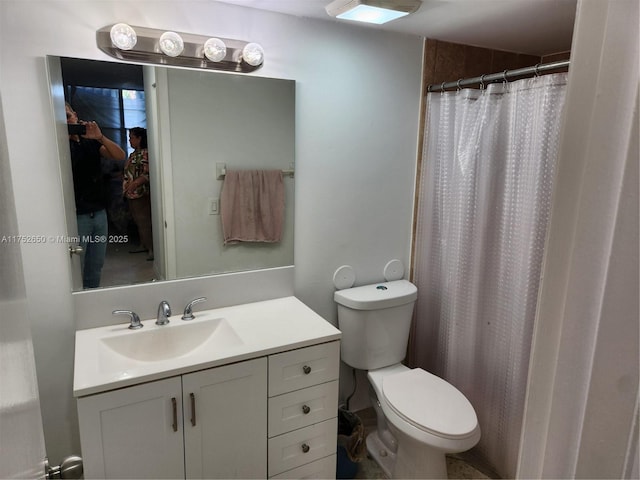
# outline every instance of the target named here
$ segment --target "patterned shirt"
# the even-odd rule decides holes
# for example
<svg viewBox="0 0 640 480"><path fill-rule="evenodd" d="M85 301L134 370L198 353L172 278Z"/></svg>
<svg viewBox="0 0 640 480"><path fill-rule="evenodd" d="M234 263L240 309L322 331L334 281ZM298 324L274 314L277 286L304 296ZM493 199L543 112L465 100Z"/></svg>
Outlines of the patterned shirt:
<svg viewBox="0 0 640 480"><path fill-rule="evenodd" d="M148 149L140 149L131 153L124 167L123 178L123 188L124 196L129 199L137 199L149 194L149 179L148 156ZM146 181L137 187L132 192L127 192L127 187L133 182L141 176L146 177Z"/></svg>

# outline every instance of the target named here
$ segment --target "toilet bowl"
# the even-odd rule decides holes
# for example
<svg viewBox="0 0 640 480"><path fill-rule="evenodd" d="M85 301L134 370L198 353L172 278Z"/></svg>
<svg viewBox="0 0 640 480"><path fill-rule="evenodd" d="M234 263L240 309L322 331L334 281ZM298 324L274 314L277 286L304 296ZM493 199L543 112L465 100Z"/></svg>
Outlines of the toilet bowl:
<svg viewBox="0 0 640 480"><path fill-rule="evenodd" d="M443 379L421 369L411 369L400 363L405 357L413 309L417 296L417 288L405 279L335 291L334 298L338 306L338 324L342 332L341 349L341 360L354 368L368 371L371 398L377 417L377 430L367 436L367 450L390 478L447 478L445 454L461 452L471 448L480 440L480 427L473 407L462 393Z"/></svg>
<svg viewBox="0 0 640 480"><path fill-rule="evenodd" d="M377 407L378 430L366 440L369 452L380 465L388 476L395 478L447 478L445 454L465 451L473 447L480 440L480 430L474 409L464 395L450 384L438 377L421 369L410 369L401 364L370 371L367 375L375 398L371 399ZM390 431L384 431L385 425Z"/></svg>

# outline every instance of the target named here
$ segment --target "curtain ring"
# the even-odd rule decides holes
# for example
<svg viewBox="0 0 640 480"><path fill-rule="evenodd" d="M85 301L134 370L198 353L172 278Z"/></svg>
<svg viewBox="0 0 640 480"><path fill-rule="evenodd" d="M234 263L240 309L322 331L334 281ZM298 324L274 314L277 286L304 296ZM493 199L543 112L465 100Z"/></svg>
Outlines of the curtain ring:
<svg viewBox="0 0 640 480"><path fill-rule="evenodd" d="M484 79L486 75L487 74L484 74L480 76L480 89L483 90L485 89Z"/></svg>
<svg viewBox="0 0 640 480"><path fill-rule="evenodd" d="M442 82L441 87L441 93L444 93L445 91L445 83L447 82Z"/></svg>
<svg viewBox="0 0 640 480"><path fill-rule="evenodd" d="M461 89L460 82L461 84L462 79L459 79L457 82L457 90L460 91Z"/></svg>
<svg viewBox="0 0 640 480"><path fill-rule="evenodd" d="M503 73L503 81L504 83L508 83L507 75L508 71L509 70L504 70Z"/></svg>
<svg viewBox="0 0 640 480"><path fill-rule="evenodd" d="M534 70L535 77L538 77L539 75L539 68L541 64L539 63L535 65Z"/></svg>

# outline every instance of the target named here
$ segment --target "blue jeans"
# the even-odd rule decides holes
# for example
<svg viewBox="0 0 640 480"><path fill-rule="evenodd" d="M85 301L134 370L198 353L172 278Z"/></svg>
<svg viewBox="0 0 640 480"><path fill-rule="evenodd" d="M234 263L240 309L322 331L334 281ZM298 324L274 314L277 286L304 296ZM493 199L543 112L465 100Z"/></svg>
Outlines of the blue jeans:
<svg viewBox="0 0 640 480"><path fill-rule="evenodd" d="M103 267L106 254L108 230L108 223L106 211L103 209L90 214L81 214L77 215L77 219L79 240L79 244L83 249L83 254L81 257L81 265L84 288L96 288L100 286L101 272Z"/></svg>

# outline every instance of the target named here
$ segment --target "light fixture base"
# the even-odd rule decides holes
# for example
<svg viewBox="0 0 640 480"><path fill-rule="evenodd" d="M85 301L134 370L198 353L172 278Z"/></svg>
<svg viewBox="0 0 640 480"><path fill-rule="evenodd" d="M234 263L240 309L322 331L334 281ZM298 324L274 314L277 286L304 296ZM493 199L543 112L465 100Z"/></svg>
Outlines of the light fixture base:
<svg viewBox="0 0 640 480"><path fill-rule="evenodd" d="M183 41L183 51L178 55L173 57L163 53L159 42L164 30L133 26L137 40L134 47L128 50L122 50L114 45L111 38L111 29L114 25L108 25L96 31L96 40L98 48L110 56L118 59L136 62L229 71L243 73L249 73L261 68L263 64L252 65L243 59L242 52L249 42L234 39L220 38L226 48L225 56L219 61L212 61L207 58L204 51L205 43L212 37L179 32L170 32L178 35Z"/></svg>

